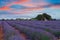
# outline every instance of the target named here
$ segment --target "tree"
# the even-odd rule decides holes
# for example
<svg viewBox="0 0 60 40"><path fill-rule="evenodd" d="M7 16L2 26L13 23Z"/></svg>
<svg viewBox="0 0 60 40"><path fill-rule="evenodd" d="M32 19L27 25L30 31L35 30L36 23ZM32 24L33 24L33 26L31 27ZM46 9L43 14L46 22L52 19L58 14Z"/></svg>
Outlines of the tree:
<svg viewBox="0 0 60 40"><path fill-rule="evenodd" d="M44 16L45 19L50 20L52 19L51 16L46 13L43 13L42 16Z"/></svg>
<svg viewBox="0 0 60 40"><path fill-rule="evenodd" d="M40 14L34 19L40 20L44 20L44 17Z"/></svg>
<svg viewBox="0 0 60 40"><path fill-rule="evenodd" d="M40 14L34 19L41 20L51 20L52 19L51 16L46 13L42 13L44 14Z"/></svg>
<svg viewBox="0 0 60 40"><path fill-rule="evenodd" d="M3 22L5 19L2 19Z"/></svg>

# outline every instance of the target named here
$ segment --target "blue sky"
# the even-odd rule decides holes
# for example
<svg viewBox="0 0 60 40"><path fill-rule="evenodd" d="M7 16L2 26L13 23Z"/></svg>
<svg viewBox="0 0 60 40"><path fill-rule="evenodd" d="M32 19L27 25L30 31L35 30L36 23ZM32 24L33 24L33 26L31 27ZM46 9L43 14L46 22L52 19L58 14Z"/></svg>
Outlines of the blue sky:
<svg viewBox="0 0 60 40"><path fill-rule="evenodd" d="M33 18L37 16L39 14L46 13L51 15L52 17L53 18L60 19L60 0L0 0L0 19L4 19L2 18L7 19L9 19L14 18L12 19L19 18Z"/></svg>

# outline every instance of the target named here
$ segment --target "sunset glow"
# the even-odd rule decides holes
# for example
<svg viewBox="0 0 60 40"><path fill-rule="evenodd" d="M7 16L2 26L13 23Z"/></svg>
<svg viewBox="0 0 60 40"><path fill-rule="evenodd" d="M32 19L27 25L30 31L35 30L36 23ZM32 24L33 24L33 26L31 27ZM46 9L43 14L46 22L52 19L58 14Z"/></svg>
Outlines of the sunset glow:
<svg viewBox="0 0 60 40"><path fill-rule="evenodd" d="M6 15L8 14L9 15L9 14L12 15L13 14L15 15L16 14L18 16L18 13L20 15L22 14L23 15L28 16L24 14L32 14L30 16L34 14L35 15L35 14L38 15L38 13L36 13L37 10L39 12L40 11L42 13L45 12L45 11L43 11L43 10L46 10L47 9L48 10L48 9L51 9L49 10L50 11L50 10L53 10L53 11L50 12L51 15L54 14L54 9L56 9L56 11L55 12L58 13L56 16L59 15L60 11L58 12L58 10L60 10L60 1L59 0L56 0L54 1L54 0L10 0L8 1L8 0L5 1L5 0L2 0L0 1L0 13L2 15L6 14L2 12L6 12L7 13ZM47 13L49 13L48 11L46 11ZM8 13L8 12L10 12ZM42 10L42 11L41 11ZM43 12L42 11L43 11ZM53 15L54 16L54 15ZM55 18L55 17L54 18ZM56 18L57 18L57 17Z"/></svg>

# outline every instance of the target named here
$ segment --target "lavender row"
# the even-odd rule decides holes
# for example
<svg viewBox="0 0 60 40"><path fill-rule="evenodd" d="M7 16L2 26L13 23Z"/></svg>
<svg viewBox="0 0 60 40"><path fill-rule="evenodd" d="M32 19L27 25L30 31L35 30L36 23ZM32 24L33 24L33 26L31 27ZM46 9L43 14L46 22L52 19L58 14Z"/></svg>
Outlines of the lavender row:
<svg viewBox="0 0 60 40"><path fill-rule="evenodd" d="M13 26L19 30L23 32L27 35L30 37L28 38L31 38L33 40L57 40L55 36L50 33L45 31L41 29L37 29L26 26L20 25L12 22L12 25L11 22L8 23L12 26Z"/></svg>
<svg viewBox="0 0 60 40"><path fill-rule="evenodd" d="M60 36L60 21L36 21L38 22L34 21L36 22L32 21L27 21L29 22L25 21L24 22L22 21L19 22L19 21L16 22L15 20L15 23L22 25L28 26L40 29L43 29L53 34L57 37L59 38Z"/></svg>
<svg viewBox="0 0 60 40"><path fill-rule="evenodd" d="M42 29L47 31L51 33L57 37L59 38L60 36L60 23L59 25L60 21L36 21L38 22L34 21L11 21L12 23L16 23L20 25L28 26L33 28ZM39 24L40 22L40 26Z"/></svg>
<svg viewBox="0 0 60 40"><path fill-rule="evenodd" d="M4 40L24 40L23 37L21 37L19 32L17 31L7 23L5 22L6 21L2 22L4 34Z"/></svg>

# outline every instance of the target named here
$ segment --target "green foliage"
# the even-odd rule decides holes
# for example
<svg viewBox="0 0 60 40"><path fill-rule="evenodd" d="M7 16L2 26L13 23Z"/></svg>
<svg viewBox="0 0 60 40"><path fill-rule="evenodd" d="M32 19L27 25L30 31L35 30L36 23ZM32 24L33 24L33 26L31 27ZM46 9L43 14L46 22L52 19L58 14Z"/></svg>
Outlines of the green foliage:
<svg viewBox="0 0 60 40"><path fill-rule="evenodd" d="M44 17L41 15L39 15L35 18L38 20L44 20Z"/></svg>
<svg viewBox="0 0 60 40"><path fill-rule="evenodd" d="M34 19L41 20L46 20L44 19L48 20L51 20L52 19L51 16L46 13L42 13L44 14L40 14Z"/></svg>
<svg viewBox="0 0 60 40"><path fill-rule="evenodd" d="M53 33L56 37L58 37L59 40L60 36L60 31Z"/></svg>
<svg viewBox="0 0 60 40"><path fill-rule="evenodd" d="M44 16L47 20L51 20L52 19L51 16L45 13L43 13L42 16Z"/></svg>
<svg viewBox="0 0 60 40"><path fill-rule="evenodd" d="M44 35L40 37L42 38L39 40L50 40L50 38L48 36Z"/></svg>

